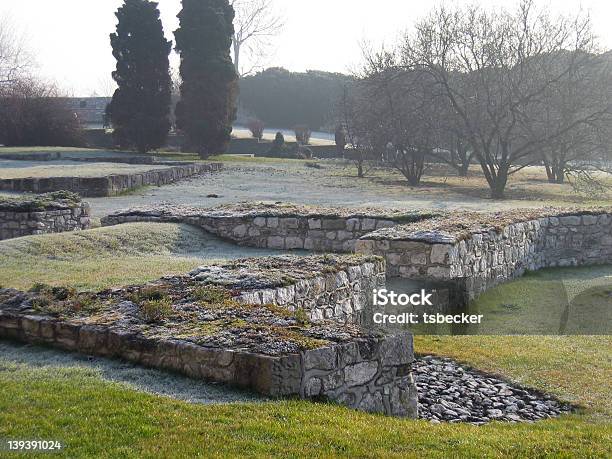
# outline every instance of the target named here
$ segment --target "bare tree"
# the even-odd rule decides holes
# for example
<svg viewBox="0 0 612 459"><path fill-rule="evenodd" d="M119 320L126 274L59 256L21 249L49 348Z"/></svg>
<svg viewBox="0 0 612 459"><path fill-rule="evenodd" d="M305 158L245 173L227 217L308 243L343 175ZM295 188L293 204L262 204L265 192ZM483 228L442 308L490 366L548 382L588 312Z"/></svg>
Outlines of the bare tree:
<svg viewBox="0 0 612 459"><path fill-rule="evenodd" d="M350 86L344 85L343 93L337 105L337 115L338 121L344 132L344 141L350 147L343 152L347 158L355 164L358 178L364 178L367 172L365 168L368 159L372 153L371 136L367 117L372 113L364 107L366 106L358 81Z"/></svg>
<svg viewBox="0 0 612 459"><path fill-rule="evenodd" d="M545 145L585 124L601 117L610 107L593 107L568 122L559 124L555 129L545 135L532 135L533 108L541 104L546 93L558 85L568 73L576 71L586 65L591 54L596 49L589 18L580 15L574 18L552 17L545 12L536 12L532 0L523 0L515 12L486 10L476 6L450 11L439 7L427 18L416 25L416 34L406 37L402 51L402 63L406 69L425 71L431 75L448 100L461 123L461 130L482 170L491 190L492 198L503 198L506 185L510 176L528 165L540 160L539 151ZM566 52L572 59L558 59Z"/></svg>
<svg viewBox="0 0 612 459"><path fill-rule="evenodd" d="M233 58L237 73L242 77L254 72L260 65L271 45L270 40L280 32L284 24L283 17L276 12L273 0L230 0L230 4L234 7L236 14L234 21L235 34L233 40ZM248 68L242 65L242 57L246 51L250 56Z"/></svg>
<svg viewBox="0 0 612 459"><path fill-rule="evenodd" d="M556 136L539 150L550 183L563 183L567 177L574 175L595 177L593 172L606 169L602 156L609 148L612 113L605 109L610 106L612 81L611 69L612 61L609 54L585 56L589 64L565 74L558 84L545 93L540 106L535 108L533 121L530 125L533 135L548 136L560 128L586 116L595 108L599 108L601 116L587 118L589 122L581 123L573 129ZM574 58L570 55L559 56L559 61Z"/></svg>
<svg viewBox="0 0 612 459"><path fill-rule="evenodd" d="M440 144L440 102L444 100L440 93L435 81L428 72L415 69L405 70L398 64L395 54L384 51L376 53L366 54L366 63L360 82L366 88L367 110L373 115L367 124L373 143L378 144L383 143L386 153L386 158L407 180L411 186L419 186L427 165L427 159Z"/></svg>
<svg viewBox="0 0 612 459"><path fill-rule="evenodd" d="M32 57L26 48L24 35L20 34L8 17L0 17L0 85L6 85L14 82L27 74L32 65Z"/></svg>
<svg viewBox="0 0 612 459"><path fill-rule="evenodd" d="M21 78L8 85L0 87L0 143L9 146L82 146L84 142L80 123L73 110L71 110L63 96L54 85L31 78Z"/></svg>

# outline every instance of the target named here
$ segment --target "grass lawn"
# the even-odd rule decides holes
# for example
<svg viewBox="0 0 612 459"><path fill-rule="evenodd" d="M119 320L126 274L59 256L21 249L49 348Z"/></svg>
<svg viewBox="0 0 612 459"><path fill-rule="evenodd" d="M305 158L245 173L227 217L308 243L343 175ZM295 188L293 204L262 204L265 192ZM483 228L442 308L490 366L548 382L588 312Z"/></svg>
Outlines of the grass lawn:
<svg viewBox="0 0 612 459"><path fill-rule="evenodd" d="M479 427L455 424L432 425L423 421L405 420L356 412L342 407L295 400L218 405L197 405L141 392L121 383L109 382L93 369L53 364L44 365L18 362L0 354L0 439L40 439L61 441L65 446L61 457L226 457L230 456L325 457L607 457L612 456L612 336L573 336L495 336L415 337L416 353L447 356L541 390L545 390L582 407L579 413L533 424L510 424L494 423ZM26 289L36 282L92 289L141 282L171 273L180 273L215 256L197 230L183 225L142 223L60 235L33 236L0 242L0 285Z"/></svg>
<svg viewBox="0 0 612 459"><path fill-rule="evenodd" d="M64 457L223 457L234 456L323 457L607 457L611 455L610 392L610 354L612 343L611 338L483 338L465 337L437 339L418 338L417 351L449 355L565 396L588 407L583 413L531 424L507 424L495 423L480 427L454 424L432 425L423 421L405 420L361 413L336 406L289 400L262 404L252 403L205 406L196 405L135 391L121 384L105 382L97 373L80 368L32 366L0 359L0 439L49 439L61 441L65 446Z"/></svg>
<svg viewBox="0 0 612 459"><path fill-rule="evenodd" d="M221 241L190 225L147 223L134 223L79 232L24 237L0 242L0 287L28 290L37 282L57 286L72 286L80 290L97 290L147 282L166 275L183 274L197 267L217 260L274 254L274 250L242 248Z"/></svg>

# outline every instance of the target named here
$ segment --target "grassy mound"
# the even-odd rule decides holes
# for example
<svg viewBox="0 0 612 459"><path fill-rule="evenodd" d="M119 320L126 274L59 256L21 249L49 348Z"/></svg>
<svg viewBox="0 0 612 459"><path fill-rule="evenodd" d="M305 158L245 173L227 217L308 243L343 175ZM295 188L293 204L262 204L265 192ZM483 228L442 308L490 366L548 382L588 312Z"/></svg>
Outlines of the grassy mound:
<svg viewBox="0 0 612 459"><path fill-rule="evenodd" d="M200 265L219 260L238 258L249 254L260 255L270 254L270 251L239 248L219 240L196 228L186 225L146 223L134 223L79 232L24 237L0 242L0 287L28 290L37 283L59 286L69 285L79 290L97 290L147 282L165 275L183 274Z"/></svg>

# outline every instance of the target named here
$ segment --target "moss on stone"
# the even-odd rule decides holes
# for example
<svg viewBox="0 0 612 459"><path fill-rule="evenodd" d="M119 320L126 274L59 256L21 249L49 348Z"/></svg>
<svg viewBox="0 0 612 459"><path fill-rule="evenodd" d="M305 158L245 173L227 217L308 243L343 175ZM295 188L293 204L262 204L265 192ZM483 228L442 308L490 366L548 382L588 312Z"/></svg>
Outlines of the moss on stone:
<svg viewBox="0 0 612 459"><path fill-rule="evenodd" d="M81 197L76 193L65 191L57 191L55 192L38 195L27 195L14 198L8 198L4 197L0 199L0 211L25 212L35 212L39 211L63 209L73 207L81 203Z"/></svg>

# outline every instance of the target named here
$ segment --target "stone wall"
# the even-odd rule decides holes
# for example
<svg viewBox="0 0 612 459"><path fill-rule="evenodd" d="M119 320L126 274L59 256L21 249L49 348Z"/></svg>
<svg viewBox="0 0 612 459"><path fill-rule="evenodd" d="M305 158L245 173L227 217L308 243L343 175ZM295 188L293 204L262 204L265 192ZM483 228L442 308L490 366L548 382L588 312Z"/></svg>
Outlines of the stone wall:
<svg viewBox="0 0 612 459"><path fill-rule="evenodd" d="M168 208L138 208L112 214L102 219L102 224L106 226L132 222L179 222L194 225L220 237L234 242L240 245L274 249L303 249L321 252L353 252L357 239L377 229L392 227L397 224L392 218L384 216L349 215L345 216L335 215L331 212L326 214L311 213L302 215L290 213L263 211L221 211L202 209L181 208L177 206Z"/></svg>
<svg viewBox="0 0 612 459"><path fill-rule="evenodd" d="M320 252L352 252L377 255L385 257L387 276L421 280L450 282L453 299L468 300L496 284L522 275L525 270L534 270L549 267L612 263L612 213L605 211L542 209L488 216L484 214L466 216L460 225L453 226L453 214L409 216L412 223L404 225L405 216L392 215L383 216L375 213L334 215L333 211L315 213L304 210L283 211L282 206L264 211L256 206L253 210L200 209L173 207L158 209L142 208L116 213L103 219L103 224L108 225L139 221L181 222L198 226L209 232L242 245L278 249L305 249ZM475 219L487 222L476 229L466 229ZM503 221L502 227L496 228L491 222Z"/></svg>
<svg viewBox="0 0 612 459"><path fill-rule="evenodd" d="M335 272L315 274L313 277L301 279L290 285L273 288L243 290L236 299L241 303L258 305L273 304L287 308L290 312L294 312L298 309L303 309L311 321L330 319L353 323L361 323L362 315L371 304L371 289L383 287L385 283L385 264L383 258L375 261L352 265ZM226 278L230 275L227 270L221 271L215 266L203 266L190 273L195 279L205 281L221 278Z"/></svg>
<svg viewBox="0 0 612 459"><path fill-rule="evenodd" d="M472 298L499 283L521 276L526 270L535 271L543 268L603 264L612 263L612 213L586 213L573 215L548 216L533 220L514 223L501 228L475 232L466 237L458 238L438 232L405 234L373 233L364 237L355 247L359 253L385 255L388 270L389 275L415 279L456 280L462 282L468 298Z"/></svg>
<svg viewBox="0 0 612 459"><path fill-rule="evenodd" d="M164 324L149 334L140 332L133 328L135 317L128 318L119 315L133 309L133 304L120 303L109 310L117 320L104 320L97 323L89 317L55 317L47 315L37 306L35 294L0 289L0 338L52 346L89 355L123 359L146 366L179 372L188 376L254 390L262 394L274 397L293 396L309 399L332 401L360 410L397 416L417 417L417 391L412 377L411 366L414 359L412 337L408 332L391 335L371 335L327 320L309 326L331 331L334 341L298 350L269 355L253 352L243 343L237 346L225 341L215 344L201 345L184 336L175 338Z"/></svg>
<svg viewBox="0 0 612 459"><path fill-rule="evenodd" d="M11 208L4 208L0 206L0 240L8 239L31 235L65 232L88 229L91 225L89 204L81 202L57 204L48 208L34 209L16 206Z"/></svg>
<svg viewBox="0 0 612 459"><path fill-rule="evenodd" d="M62 190L74 192L84 197L104 197L115 196L124 192L143 186L160 186L172 183L200 174L222 170L222 163L201 164L197 163L190 163L178 166L132 174L121 174L102 177L57 177L0 179L0 190L39 193L44 193Z"/></svg>

